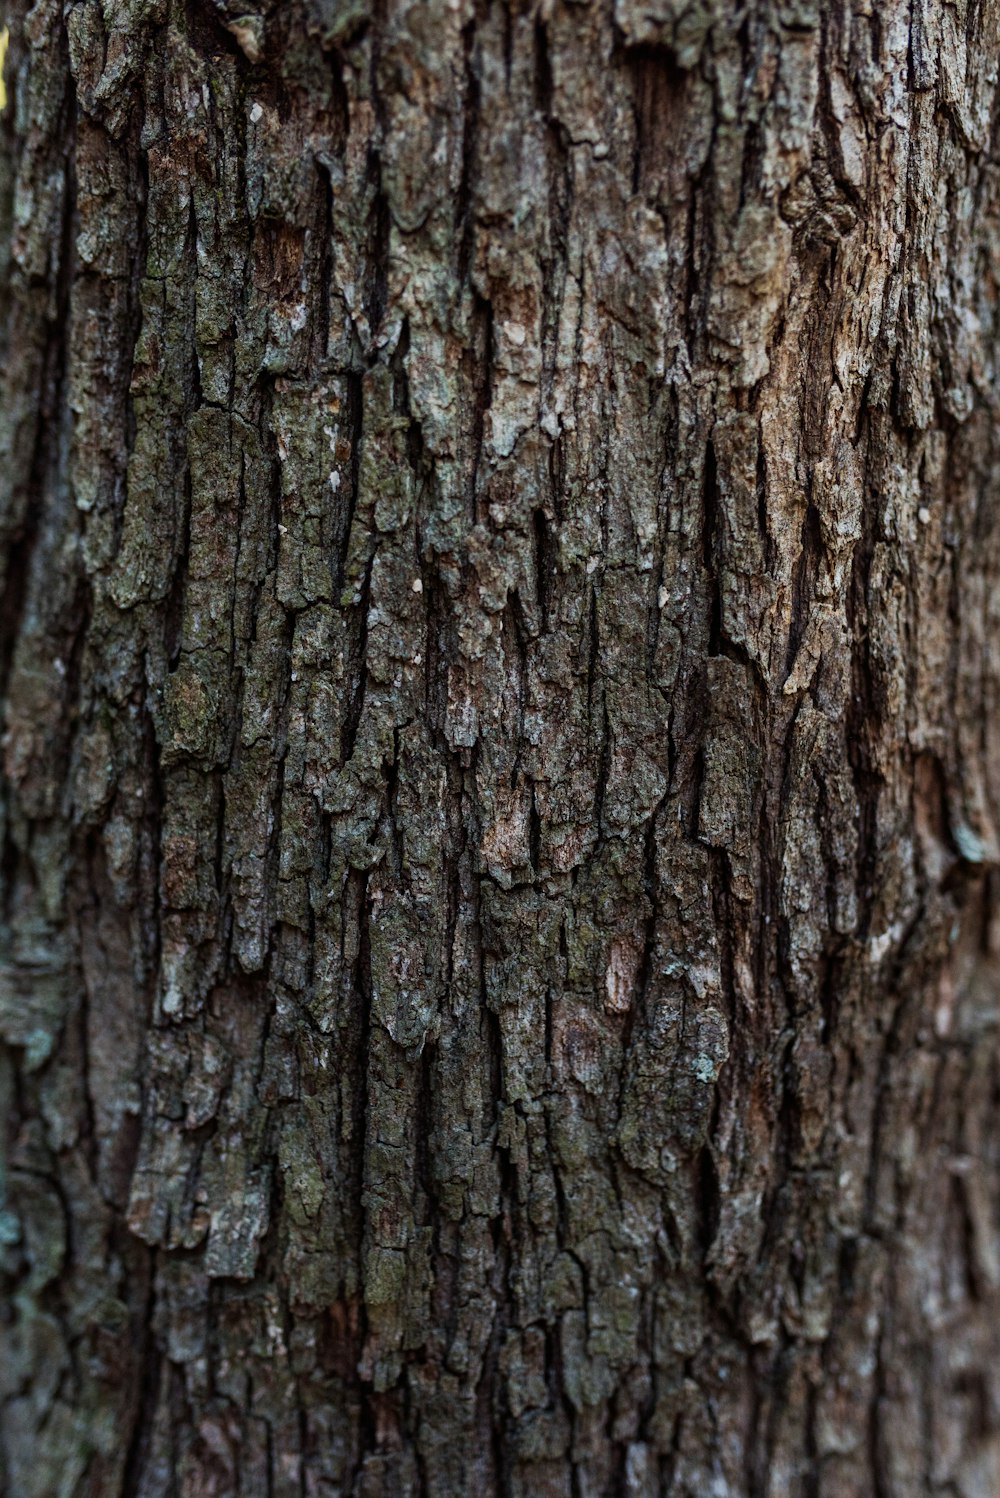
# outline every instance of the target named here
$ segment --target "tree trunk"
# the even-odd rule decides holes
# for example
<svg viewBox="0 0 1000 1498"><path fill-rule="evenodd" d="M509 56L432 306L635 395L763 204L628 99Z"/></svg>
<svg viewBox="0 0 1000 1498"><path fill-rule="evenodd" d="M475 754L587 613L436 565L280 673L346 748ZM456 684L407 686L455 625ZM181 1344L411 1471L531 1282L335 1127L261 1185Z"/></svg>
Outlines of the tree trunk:
<svg viewBox="0 0 1000 1498"><path fill-rule="evenodd" d="M1000 1491L1000 436L1000 2L986 0L162 0L10 0L0 188L3 381L0 399L0 684L4 706L0 960L2 1464L4 1498L659 1498L995 1498Z"/></svg>

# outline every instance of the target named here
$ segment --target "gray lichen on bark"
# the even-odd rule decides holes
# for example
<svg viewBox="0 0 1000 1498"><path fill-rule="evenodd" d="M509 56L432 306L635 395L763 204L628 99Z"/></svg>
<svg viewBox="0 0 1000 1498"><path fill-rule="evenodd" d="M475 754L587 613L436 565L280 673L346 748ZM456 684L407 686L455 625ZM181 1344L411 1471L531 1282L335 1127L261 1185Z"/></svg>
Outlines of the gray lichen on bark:
<svg viewBox="0 0 1000 1498"><path fill-rule="evenodd" d="M1000 1490L996 867L1000 863L998 355L998 0L482 0L74 0L8 0L7 106L0 115L2 859L0 865L0 1089L7 1126L0 1165L0 1488L11 1498L381 1495L986 1498Z"/></svg>

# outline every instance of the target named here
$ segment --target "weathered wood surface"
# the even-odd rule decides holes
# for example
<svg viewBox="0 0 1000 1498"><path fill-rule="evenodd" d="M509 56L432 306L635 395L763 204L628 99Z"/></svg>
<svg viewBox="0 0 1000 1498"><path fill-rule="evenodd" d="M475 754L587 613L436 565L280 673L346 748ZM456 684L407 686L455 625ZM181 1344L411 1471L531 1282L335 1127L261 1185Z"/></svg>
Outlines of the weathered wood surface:
<svg viewBox="0 0 1000 1498"><path fill-rule="evenodd" d="M0 1435L6 1498L454 1498L915 1498L995 1498L1000 1489L1000 1083L996 1054L1000 935L1000 455L997 371L1000 181L998 0L479 0L77 0L8 0L7 106L0 118L2 875L0 1089L5 1115Z"/></svg>

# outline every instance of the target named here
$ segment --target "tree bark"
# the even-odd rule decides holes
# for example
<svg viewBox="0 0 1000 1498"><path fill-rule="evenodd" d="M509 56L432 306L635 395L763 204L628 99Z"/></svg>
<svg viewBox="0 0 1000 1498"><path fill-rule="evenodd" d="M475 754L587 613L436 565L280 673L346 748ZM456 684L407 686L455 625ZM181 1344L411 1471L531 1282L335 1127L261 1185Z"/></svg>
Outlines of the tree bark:
<svg viewBox="0 0 1000 1498"><path fill-rule="evenodd" d="M997 0L66 0L8 0L7 102L0 117L2 859L0 863L0 1186L0 1443L3 1498L604 1498L995 1498L1000 1491L1000 749L1000 119Z"/></svg>

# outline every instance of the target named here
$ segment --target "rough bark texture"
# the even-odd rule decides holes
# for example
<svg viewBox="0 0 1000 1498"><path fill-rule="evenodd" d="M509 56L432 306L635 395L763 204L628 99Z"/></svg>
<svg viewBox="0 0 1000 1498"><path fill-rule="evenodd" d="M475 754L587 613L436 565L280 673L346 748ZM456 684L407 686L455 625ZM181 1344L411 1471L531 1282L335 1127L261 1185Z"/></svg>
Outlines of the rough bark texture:
<svg viewBox="0 0 1000 1498"><path fill-rule="evenodd" d="M995 1498L1000 1489L1000 888L1000 286L999 0L271 0L8 0L7 104L0 119L2 867L0 1095L4 1114L0 1435L6 1498L454 1498L914 1498Z"/></svg>

